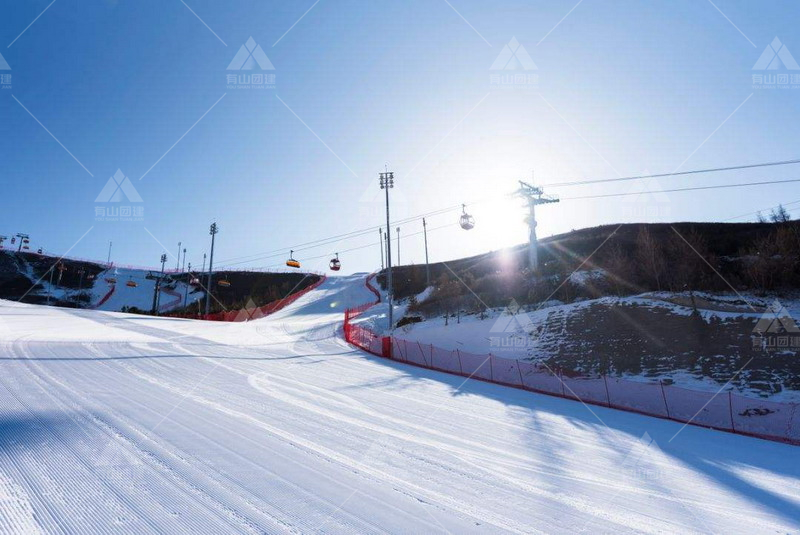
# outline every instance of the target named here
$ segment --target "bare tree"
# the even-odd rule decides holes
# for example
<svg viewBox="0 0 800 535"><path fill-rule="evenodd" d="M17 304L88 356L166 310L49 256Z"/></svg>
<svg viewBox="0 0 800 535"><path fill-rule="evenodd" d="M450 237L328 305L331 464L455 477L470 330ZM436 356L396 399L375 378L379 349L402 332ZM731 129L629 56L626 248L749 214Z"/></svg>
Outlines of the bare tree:
<svg viewBox="0 0 800 535"><path fill-rule="evenodd" d="M770 216L770 220L775 223L783 223L787 222L791 220L791 216L781 203L777 208L772 210Z"/></svg>
<svg viewBox="0 0 800 535"><path fill-rule="evenodd" d="M660 291L662 288L662 282L664 274L666 270L666 260L662 244L656 240L650 231L647 226L642 226L637 237L637 247L636 256L651 286Z"/></svg>

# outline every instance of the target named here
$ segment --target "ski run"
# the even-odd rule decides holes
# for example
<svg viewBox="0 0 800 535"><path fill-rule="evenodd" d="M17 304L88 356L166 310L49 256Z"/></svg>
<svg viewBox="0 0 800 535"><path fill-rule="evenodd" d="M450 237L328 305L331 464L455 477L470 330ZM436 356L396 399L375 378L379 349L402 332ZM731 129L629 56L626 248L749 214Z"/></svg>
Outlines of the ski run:
<svg viewBox="0 0 800 535"><path fill-rule="evenodd" d="M800 531L800 447L734 435L503 387L396 363L353 350L340 337L343 309L373 300L362 275L333 277L276 315L245 323L205 322L87 310L60 309L0 301L0 533L784 533Z"/></svg>

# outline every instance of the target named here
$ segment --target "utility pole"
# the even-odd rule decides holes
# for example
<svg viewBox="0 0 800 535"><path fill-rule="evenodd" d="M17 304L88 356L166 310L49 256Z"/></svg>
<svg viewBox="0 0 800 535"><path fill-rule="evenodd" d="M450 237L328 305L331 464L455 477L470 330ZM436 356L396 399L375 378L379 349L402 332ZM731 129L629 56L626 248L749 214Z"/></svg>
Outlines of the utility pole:
<svg viewBox="0 0 800 535"><path fill-rule="evenodd" d="M110 261L112 245L112 241L109 241L108 257L107 262L109 269L111 264Z"/></svg>
<svg viewBox="0 0 800 535"><path fill-rule="evenodd" d="M538 245L536 231L537 222L535 215L535 206L544 204L560 202L557 197L544 195L542 188L533 186L523 181L519 181L520 187L516 194L527 200L529 212L526 221L529 226L529 250L528 254L529 262L529 267L532 273L536 273L539 267L538 262Z"/></svg>
<svg viewBox="0 0 800 535"><path fill-rule="evenodd" d="M389 230L390 226L389 189L394 188L394 179L393 172L388 171L387 165L384 173L379 173L379 178L380 188L385 190L386 214L386 219L387 231L386 235L387 241L386 257L387 267L387 291L389 330L391 332L393 328L393 284L392 269L391 252Z"/></svg>
<svg viewBox="0 0 800 535"><path fill-rule="evenodd" d="M187 279L185 287L184 304L184 308L187 306L188 302L188 289L191 283L191 277L192 279L191 270L191 263L189 263L188 268L188 272L185 274L187 275ZM185 261L185 256L184 259Z"/></svg>
<svg viewBox="0 0 800 535"><path fill-rule="evenodd" d="M381 270L383 270L385 266L384 265L384 244L383 233L382 228L379 227L379 242L381 258ZM0 240L0 245L2 244L2 240Z"/></svg>
<svg viewBox="0 0 800 535"><path fill-rule="evenodd" d="M397 263L398 267L401 264L400 259L400 227L396 227L397 235Z"/></svg>
<svg viewBox="0 0 800 535"><path fill-rule="evenodd" d="M19 239L18 252L21 252L21 249L25 240L29 240L29 235L21 233L17 233L16 235Z"/></svg>
<svg viewBox="0 0 800 535"><path fill-rule="evenodd" d="M79 281L79 286L78 293L76 297L78 304L80 304L80 299L82 292L82 287L83 277L85 272L85 268L79 268L78 272L80 276Z"/></svg>
<svg viewBox="0 0 800 535"><path fill-rule="evenodd" d="M429 261L428 252L427 231L427 227L425 217L422 221L423 223L424 240L425 250L426 274L426 287L430 287L430 278Z"/></svg>
<svg viewBox="0 0 800 535"><path fill-rule="evenodd" d="M52 291L53 283L53 278L56 266L59 263L57 262L52 265L50 269L49 287L47 299L46 305L50 305Z"/></svg>
<svg viewBox="0 0 800 535"><path fill-rule="evenodd" d="M166 253L162 254L160 259L161 263L161 271L159 276L156 280L154 291L152 310L152 315L158 315L159 310L160 292L160 288L161 282L163 278L165 266L167 259Z"/></svg>
<svg viewBox="0 0 800 535"><path fill-rule="evenodd" d="M210 255L209 259L208 282L206 290L206 298L205 313L207 316L210 312L210 305L212 286L213 255L214 253L215 236L218 232L217 224L215 222L211 224L209 232L212 238Z"/></svg>
<svg viewBox="0 0 800 535"><path fill-rule="evenodd" d="M179 241L178 244L178 253L176 261L176 270L177 272L180 268L180 265L181 249L182 242Z"/></svg>
<svg viewBox="0 0 800 535"><path fill-rule="evenodd" d="M62 263L58 263L59 276L56 284L60 286L63 275L63 272L67 269L65 265Z"/></svg>
<svg viewBox="0 0 800 535"><path fill-rule="evenodd" d="M203 263L201 271L201 276L204 272L205 274L205 266L207 255L205 252L203 255Z"/></svg>

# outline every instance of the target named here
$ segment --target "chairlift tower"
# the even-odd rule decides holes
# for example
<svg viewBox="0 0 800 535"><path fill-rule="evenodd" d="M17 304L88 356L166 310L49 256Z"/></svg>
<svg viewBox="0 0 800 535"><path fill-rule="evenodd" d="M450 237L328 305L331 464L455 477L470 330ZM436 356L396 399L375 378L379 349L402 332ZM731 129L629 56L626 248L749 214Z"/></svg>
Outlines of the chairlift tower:
<svg viewBox="0 0 800 535"><path fill-rule="evenodd" d="M21 233L17 233L15 236L19 239L18 252L21 252L21 250L23 246L25 240L29 240L29 235L27 234Z"/></svg>
<svg viewBox="0 0 800 535"><path fill-rule="evenodd" d="M545 195L541 187L534 186L523 181L519 181L520 187L516 194L527 201L529 212L526 218L529 228L529 250L528 252L529 266L532 272L537 272L539 267L538 262L538 246L536 230L537 223L535 213L535 207L539 205L559 202L558 197Z"/></svg>

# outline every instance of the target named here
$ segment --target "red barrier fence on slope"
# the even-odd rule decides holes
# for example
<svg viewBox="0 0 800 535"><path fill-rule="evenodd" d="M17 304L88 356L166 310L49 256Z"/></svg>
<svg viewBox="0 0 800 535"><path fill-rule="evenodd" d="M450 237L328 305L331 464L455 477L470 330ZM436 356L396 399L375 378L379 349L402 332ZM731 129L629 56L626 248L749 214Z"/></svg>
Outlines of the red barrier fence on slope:
<svg viewBox="0 0 800 535"><path fill-rule="evenodd" d="M616 377L568 377L541 364L489 355L479 355L457 350L447 350L431 345L389 336L383 336L351 321L378 302L345 310L344 333L346 341L374 355L425 368L592 404L643 414L709 428L776 441L800 445L800 406L796 403L784 403L762 400L731 393L698 391L661 383L644 383Z"/></svg>
<svg viewBox="0 0 800 535"><path fill-rule="evenodd" d="M251 309L243 309L224 311L211 314L166 314L170 317L174 317L212 321L242 322L261 318L274 313L293 303L298 299L304 295L320 286L326 280L327 276L323 275L318 281L307 287L286 297L277 300L260 307L255 307Z"/></svg>

